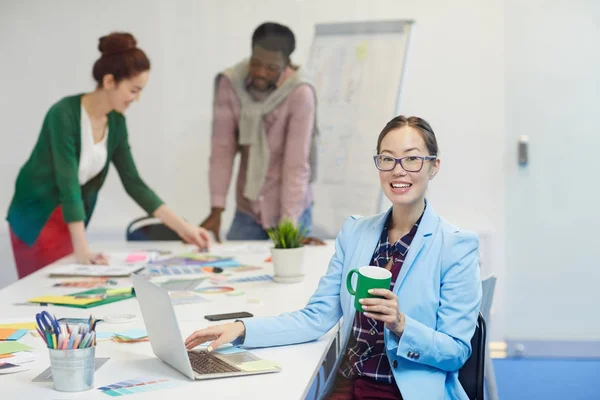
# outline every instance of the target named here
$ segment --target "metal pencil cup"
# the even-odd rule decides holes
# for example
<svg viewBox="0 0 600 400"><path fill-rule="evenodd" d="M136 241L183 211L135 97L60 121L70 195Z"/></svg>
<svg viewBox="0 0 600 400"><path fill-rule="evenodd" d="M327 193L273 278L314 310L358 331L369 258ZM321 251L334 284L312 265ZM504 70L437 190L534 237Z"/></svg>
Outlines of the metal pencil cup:
<svg viewBox="0 0 600 400"><path fill-rule="evenodd" d="M52 375L54 384L54 389L58 391L69 392L77 392L92 389L94 385L95 361L95 346L87 348L67 350L53 349L49 349Z"/></svg>

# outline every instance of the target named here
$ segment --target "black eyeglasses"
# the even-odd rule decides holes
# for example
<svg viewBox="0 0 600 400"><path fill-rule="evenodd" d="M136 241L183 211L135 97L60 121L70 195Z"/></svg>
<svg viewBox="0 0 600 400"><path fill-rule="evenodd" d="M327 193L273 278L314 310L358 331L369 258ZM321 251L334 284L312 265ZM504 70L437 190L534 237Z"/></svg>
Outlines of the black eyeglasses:
<svg viewBox="0 0 600 400"><path fill-rule="evenodd" d="M379 170L384 171L389 171L393 170L398 163L406 172L419 172L422 168L424 164L424 161L434 160L437 159L437 156L408 156L400 158L395 158L389 155L375 155L373 158L376 166Z"/></svg>

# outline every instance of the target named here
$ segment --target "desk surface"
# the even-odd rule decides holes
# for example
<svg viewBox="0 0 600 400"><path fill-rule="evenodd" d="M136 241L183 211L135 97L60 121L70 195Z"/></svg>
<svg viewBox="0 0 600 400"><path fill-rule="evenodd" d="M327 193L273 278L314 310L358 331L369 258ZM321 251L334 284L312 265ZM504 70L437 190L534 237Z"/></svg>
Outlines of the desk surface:
<svg viewBox="0 0 600 400"><path fill-rule="evenodd" d="M109 361L96 372L94 390L77 393L65 393L54 391L51 383L34 383L30 381L49 366L49 355L42 340L29 334L18 341L34 348L38 357L29 371L0 376L1 399L10 399L19 397L41 399L68 399L72 398L103 399L111 398L96 389L102 386L137 377L156 376L170 379L178 385L173 388L126 396L135 398L162 399L166 396L178 398L225 399L254 398L253 393L260 394L260 399L300 399L305 397L335 336L335 328L317 341L299 345L251 350L260 357L278 362L284 371L280 373L199 381L192 381L154 356L149 342L128 344L102 341L97 344L96 357L110 357ZM208 303L174 305L182 334L184 338L197 329L213 324L202 317L206 314L247 311L257 316L270 316L302 308L316 288L319 279L325 272L334 248L331 241L327 246L307 246L305 255L305 279L302 283L284 284L267 281L227 284L246 293L240 296L218 296ZM15 320L35 321L34 314L44 309L60 317L88 317L91 311L95 317L127 313L136 314L134 322L123 324L100 323L97 331L123 331L133 328L145 328L137 300L132 299L96 307L86 310L55 306L43 307L13 304L39 295L72 293L79 289L52 287L55 282L69 280L68 278L48 278L51 265L5 288L0 291L0 323ZM234 274L240 276L272 274L272 265L263 261L269 255L267 242L235 242L214 246L210 253L225 254L234 249L236 258L245 264L265 267L258 271ZM168 242L136 243L94 243L94 248L109 251L151 249L171 250L176 253L185 251L190 248L177 243ZM131 285L130 278L120 278L119 285ZM72 258L67 258L59 263L72 262Z"/></svg>

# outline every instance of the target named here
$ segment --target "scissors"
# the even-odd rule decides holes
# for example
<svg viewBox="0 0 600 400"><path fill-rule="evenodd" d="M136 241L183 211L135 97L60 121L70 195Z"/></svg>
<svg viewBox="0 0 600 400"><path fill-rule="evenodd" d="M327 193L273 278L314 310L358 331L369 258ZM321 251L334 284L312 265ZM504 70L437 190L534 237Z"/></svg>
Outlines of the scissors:
<svg viewBox="0 0 600 400"><path fill-rule="evenodd" d="M48 332L57 334L61 333L61 329L59 324L47 311L43 311L40 313L36 314L36 321L39 327L42 332Z"/></svg>

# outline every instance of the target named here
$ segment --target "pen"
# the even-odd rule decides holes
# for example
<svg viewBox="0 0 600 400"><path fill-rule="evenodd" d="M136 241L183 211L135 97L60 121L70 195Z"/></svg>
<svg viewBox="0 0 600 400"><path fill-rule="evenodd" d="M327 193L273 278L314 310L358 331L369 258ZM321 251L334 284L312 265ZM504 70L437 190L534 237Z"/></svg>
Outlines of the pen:
<svg viewBox="0 0 600 400"><path fill-rule="evenodd" d="M88 332L85 336L83 340L81 342L79 348L86 348L91 338L91 333Z"/></svg>
<svg viewBox="0 0 600 400"><path fill-rule="evenodd" d="M72 334L69 340L67 347L67 349L72 349L74 344L75 339L77 335L75 332L74 334Z"/></svg>
<svg viewBox="0 0 600 400"><path fill-rule="evenodd" d="M73 342L73 346L70 348L74 349L78 348L79 342L80 344L81 336L82 336L81 334L77 334L75 337L75 341Z"/></svg>

